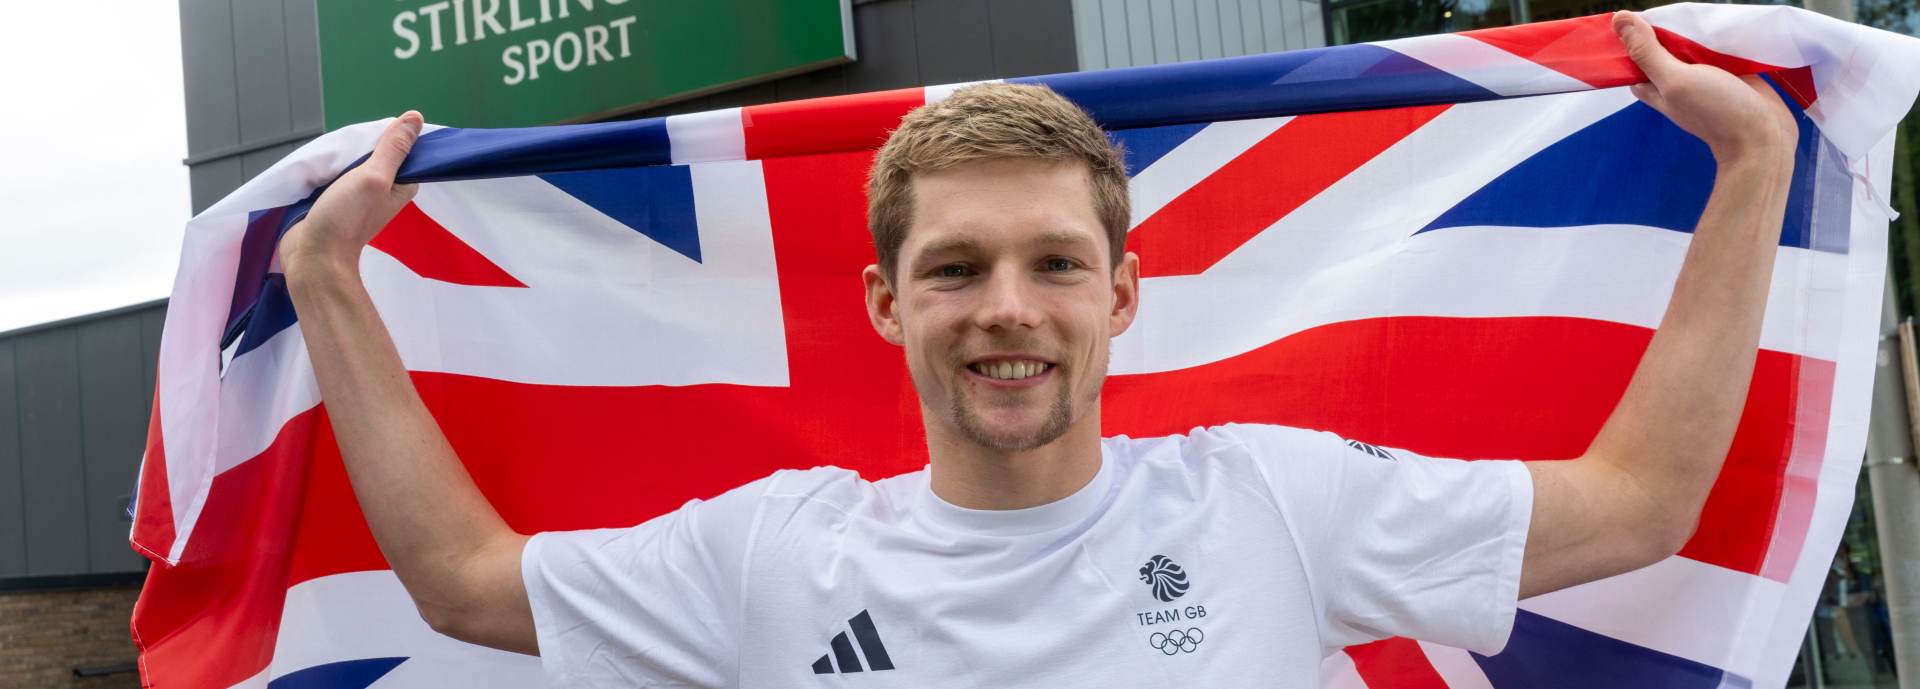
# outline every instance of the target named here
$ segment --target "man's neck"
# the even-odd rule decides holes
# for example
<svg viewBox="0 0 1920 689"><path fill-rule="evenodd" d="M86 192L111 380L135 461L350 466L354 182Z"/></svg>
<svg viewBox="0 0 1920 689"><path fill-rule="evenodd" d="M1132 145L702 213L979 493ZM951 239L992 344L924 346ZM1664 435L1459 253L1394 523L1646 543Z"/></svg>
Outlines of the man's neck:
<svg viewBox="0 0 1920 689"><path fill-rule="evenodd" d="M936 421L928 423L927 430L931 468L930 485L934 493L947 503L968 509L995 510L1023 509L1043 505L1068 497L1092 481L1102 465L1098 410L1078 420L1067 432L1047 445L1025 451L1008 451L983 446Z"/></svg>

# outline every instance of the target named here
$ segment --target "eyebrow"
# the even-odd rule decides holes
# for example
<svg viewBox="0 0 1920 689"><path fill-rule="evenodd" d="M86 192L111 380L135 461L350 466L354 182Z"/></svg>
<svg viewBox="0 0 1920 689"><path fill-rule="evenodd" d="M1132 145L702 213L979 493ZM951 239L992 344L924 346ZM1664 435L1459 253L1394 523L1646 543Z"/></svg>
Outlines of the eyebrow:
<svg viewBox="0 0 1920 689"><path fill-rule="evenodd" d="M953 252L967 252L980 250L982 245L978 240L968 237L956 237L936 241L921 248L916 257ZM1091 240L1082 234L1061 230L1050 230L1041 233L1029 241L1029 245L1046 246L1073 245L1092 245Z"/></svg>

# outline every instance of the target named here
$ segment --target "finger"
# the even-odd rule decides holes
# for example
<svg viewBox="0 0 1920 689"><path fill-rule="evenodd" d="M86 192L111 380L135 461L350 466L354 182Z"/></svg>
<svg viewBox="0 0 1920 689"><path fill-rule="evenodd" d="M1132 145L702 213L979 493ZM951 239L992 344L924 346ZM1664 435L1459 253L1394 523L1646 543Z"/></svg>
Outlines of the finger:
<svg viewBox="0 0 1920 689"><path fill-rule="evenodd" d="M1630 85L1630 90L1637 99L1658 111L1665 113L1663 97L1656 86L1650 83L1638 83Z"/></svg>
<svg viewBox="0 0 1920 689"><path fill-rule="evenodd" d="M1651 25L1637 13L1623 10L1614 14L1612 18L1612 27L1623 42L1629 57L1647 76L1649 80L1657 84L1664 80L1677 69L1683 68L1686 64L1671 55L1659 41Z"/></svg>
<svg viewBox="0 0 1920 689"><path fill-rule="evenodd" d="M392 196L395 201L403 204L412 200L418 192L419 184L403 184L391 186L391 192Z"/></svg>
<svg viewBox="0 0 1920 689"><path fill-rule="evenodd" d="M408 111L392 121L382 133L365 165L369 171L384 179L391 180L409 153L419 134L423 121L418 112Z"/></svg>

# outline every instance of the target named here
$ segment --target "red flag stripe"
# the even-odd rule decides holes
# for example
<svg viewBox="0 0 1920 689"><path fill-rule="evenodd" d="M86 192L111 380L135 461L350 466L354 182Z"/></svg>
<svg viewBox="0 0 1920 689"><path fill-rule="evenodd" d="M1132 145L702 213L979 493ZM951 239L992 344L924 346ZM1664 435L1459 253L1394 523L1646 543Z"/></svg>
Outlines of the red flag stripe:
<svg viewBox="0 0 1920 689"><path fill-rule="evenodd" d="M1612 29L1610 15L1595 15L1586 17L1470 31L1461 33L1542 65L1597 88L1609 88L1647 81L1645 76L1627 55L1624 46ZM1659 41L1674 55L1685 62L1710 64L1737 74L1759 74L1788 71L1783 68L1713 51L1684 36L1660 27L1654 27ZM1811 80L1803 74L1794 78L1793 93L1804 108L1815 98Z"/></svg>
<svg viewBox="0 0 1920 689"><path fill-rule="evenodd" d="M925 102L924 89L917 87L895 90L794 101L745 107L742 111L746 159L756 159L824 153L873 151L879 148L904 115Z"/></svg>
<svg viewBox="0 0 1920 689"><path fill-rule="evenodd" d="M412 203L408 203L368 245L389 255L421 277L462 285L524 288L526 286L429 216Z"/></svg>
<svg viewBox="0 0 1920 689"><path fill-rule="evenodd" d="M1449 689L1445 681L1434 668L1417 641L1397 637L1346 648L1345 652L1353 660L1357 672L1370 689Z"/></svg>
<svg viewBox="0 0 1920 689"><path fill-rule="evenodd" d="M1140 223L1128 236L1127 249L1142 255L1142 277L1197 274L1204 271L1275 222L1451 107L1441 105L1381 110L1297 116Z"/></svg>

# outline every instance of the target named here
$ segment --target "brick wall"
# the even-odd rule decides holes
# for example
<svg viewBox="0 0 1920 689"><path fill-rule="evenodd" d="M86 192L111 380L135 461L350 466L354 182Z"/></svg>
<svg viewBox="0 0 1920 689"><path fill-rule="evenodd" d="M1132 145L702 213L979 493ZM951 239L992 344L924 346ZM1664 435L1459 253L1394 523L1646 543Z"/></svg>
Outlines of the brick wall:
<svg viewBox="0 0 1920 689"><path fill-rule="evenodd" d="M71 670L77 666L117 665L133 661L136 653L130 638L129 623L138 590L137 586L65 590L0 592L0 689L139 687L137 675L130 673L88 678L76 678Z"/></svg>

